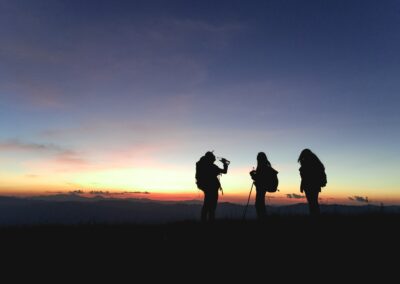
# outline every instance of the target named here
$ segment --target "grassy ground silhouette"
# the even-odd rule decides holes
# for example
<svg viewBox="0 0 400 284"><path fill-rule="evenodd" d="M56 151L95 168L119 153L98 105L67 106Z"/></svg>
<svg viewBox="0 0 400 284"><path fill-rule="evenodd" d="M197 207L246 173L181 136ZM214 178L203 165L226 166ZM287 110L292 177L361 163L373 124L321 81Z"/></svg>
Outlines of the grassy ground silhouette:
<svg viewBox="0 0 400 284"><path fill-rule="evenodd" d="M293 275L286 270L295 270L301 274L321 271L325 273L356 274L375 272L387 274L395 269L397 262L391 260L399 255L400 215L387 215L371 214L357 216L342 216L326 215L317 220L304 216L269 216L265 222L261 223L254 220L218 220L213 224L203 224L197 221L188 221L157 225L123 224L114 225L98 224L26 226L18 227L1 227L0 232L0 241L3 245L2 256L12 266L30 266L39 264L56 270L62 267L72 267L71 273L75 273L79 267L94 267L96 273L93 277L99 278L99 267L120 273L122 268L130 272L134 267L153 271L149 276L157 277L153 270L161 268L183 273L184 269L200 269L202 274L209 273L212 268L218 273L234 273L233 267L246 267L252 272L255 264L262 268L258 272L278 273L281 277ZM362 267L357 273L355 267Z"/></svg>
<svg viewBox="0 0 400 284"><path fill-rule="evenodd" d="M105 248L110 245L132 247L137 243L161 246L167 246L171 244L187 244L198 243L212 246L215 240L219 245L233 243L240 247L244 241L264 242L267 246L271 243L282 244L289 242L293 243L300 242L307 244L322 242L334 245L346 245L350 243L356 244L364 249L376 247L377 242L385 246L396 243L400 235L398 228L400 223L400 215L390 215L369 214L356 216L345 216L323 215L317 221L307 216L269 216L263 223L256 220L217 220L212 224L203 224L198 221L191 220L158 225L150 224L91 224L69 225L45 225L0 227L1 239L11 244L17 243L28 248L34 244L40 244L44 249L51 240L68 241L70 245L81 246L101 245Z"/></svg>

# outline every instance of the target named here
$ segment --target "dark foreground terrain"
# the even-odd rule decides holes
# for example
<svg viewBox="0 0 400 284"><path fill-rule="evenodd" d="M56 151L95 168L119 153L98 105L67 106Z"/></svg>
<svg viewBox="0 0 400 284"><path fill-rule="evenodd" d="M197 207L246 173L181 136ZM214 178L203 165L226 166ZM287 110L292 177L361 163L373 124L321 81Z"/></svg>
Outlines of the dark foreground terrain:
<svg viewBox="0 0 400 284"><path fill-rule="evenodd" d="M313 220L305 216L270 216L264 224L253 220L244 222L240 220L218 220L214 225L206 225L193 221L154 225L82 225L2 227L0 233L3 260L7 260L7 264L16 267L38 265L46 270L67 269L62 274L66 276L79 271L95 270L94 276L98 277L101 273L112 270L127 273L139 273L144 268L152 270L169 267L168 271L175 271L181 273L185 266L198 269L203 274L213 269L222 273L235 273L235 267L246 267L261 266L262 270L256 270L257 273L274 273L278 270L285 271L280 277L294 276L297 272L304 276L317 272L329 273L331 278L335 275L354 274L364 277L377 273L383 278L398 270L400 254L400 215L389 215L369 214L357 216L342 216L326 215L317 220ZM149 277L158 276L151 273Z"/></svg>

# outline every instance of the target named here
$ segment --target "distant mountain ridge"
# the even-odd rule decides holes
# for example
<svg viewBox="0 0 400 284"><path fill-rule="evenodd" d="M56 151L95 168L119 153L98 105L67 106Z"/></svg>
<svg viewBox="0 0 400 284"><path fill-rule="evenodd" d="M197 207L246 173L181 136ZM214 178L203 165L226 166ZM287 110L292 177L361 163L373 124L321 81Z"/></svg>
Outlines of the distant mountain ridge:
<svg viewBox="0 0 400 284"><path fill-rule="evenodd" d="M25 198L9 197L0 196L0 225L64 224L105 223L109 224L126 223L161 223L188 220L199 220L202 201L198 200L178 201L156 201L145 198L133 198L121 199L98 196L90 197L85 197L75 194L58 194L60 195L41 196ZM389 206L383 207L371 205L358 206L342 205L321 205L321 211L325 214L347 215L360 214L400 214L400 206ZM267 214L282 215L304 215L308 213L308 206L304 202L292 205L278 206L267 206ZM244 205L226 202L220 202L217 209L217 218L232 219L242 219ZM247 212L247 218L251 219L255 218L254 206L250 205Z"/></svg>

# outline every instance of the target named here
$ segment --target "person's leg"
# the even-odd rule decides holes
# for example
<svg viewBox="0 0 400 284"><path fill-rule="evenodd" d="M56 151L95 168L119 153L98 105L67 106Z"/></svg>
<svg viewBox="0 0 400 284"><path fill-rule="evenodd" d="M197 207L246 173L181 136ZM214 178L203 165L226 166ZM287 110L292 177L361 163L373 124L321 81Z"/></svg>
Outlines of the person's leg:
<svg viewBox="0 0 400 284"><path fill-rule="evenodd" d="M320 208L318 200L319 196L319 191L316 190L315 193L315 197L313 198L315 198L314 202L315 206L315 216L319 216L320 214Z"/></svg>
<svg viewBox="0 0 400 284"><path fill-rule="evenodd" d="M208 213L209 209L209 198L210 200L209 194L204 191L204 200L201 212L201 221L203 222L207 222Z"/></svg>
<svg viewBox="0 0 400 284"><path fill-rule="evenodd" d="M308 190L305 190L305 193L309 208L309 214L312 215L313 215L313 208L312 195L311 197L312 193Z"/></svg>
<svg viewBox="0 0 400 284"><path fill-rule="evenodd" d="M306 190L305 192L306 196L309 206L309 211L311 216L317 216L321 213L320 212L318 201L318 198L319 192L316 190Z"/></svg>
<svg viewBox="0 0 400 284"><path fill-rule="evenodd" d="M266 214L265 201L265 192L260 190L256 192L256 198L255 205L256 209L257 217L259 220L263 220L264 219Z"/></svg>
<svg viewBox="0 0 400 284"><path fill-rule="evenodd" d="M209 221L213 222L215 219L215 213L217 205L218 199L218 190L214 190L209 192Z"/></svg>

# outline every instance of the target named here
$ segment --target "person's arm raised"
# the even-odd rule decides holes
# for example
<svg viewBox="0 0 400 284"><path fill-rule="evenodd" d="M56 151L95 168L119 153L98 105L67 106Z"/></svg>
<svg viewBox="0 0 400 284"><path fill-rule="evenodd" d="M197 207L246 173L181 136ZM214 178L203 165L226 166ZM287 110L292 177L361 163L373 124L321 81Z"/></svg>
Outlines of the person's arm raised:
<svg viewBox="0 0 400 284"><path fill-rule="evenodd" d="M226 174L227 173L229 164L228 163L224 163L224 167L225 168L221 169L221 173Z"/></svg>

